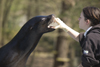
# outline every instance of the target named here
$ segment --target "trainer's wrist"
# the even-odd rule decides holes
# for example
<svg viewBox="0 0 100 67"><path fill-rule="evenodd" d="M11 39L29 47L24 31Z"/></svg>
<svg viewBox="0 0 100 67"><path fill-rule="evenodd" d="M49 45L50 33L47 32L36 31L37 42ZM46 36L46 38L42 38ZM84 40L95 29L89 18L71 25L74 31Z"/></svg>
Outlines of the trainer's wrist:
<svg viewBox="0 0 100 67"><path fill-rule="evenodd" d="M62 29L66 32L67 32L69 31L65 28Z"/></svg>

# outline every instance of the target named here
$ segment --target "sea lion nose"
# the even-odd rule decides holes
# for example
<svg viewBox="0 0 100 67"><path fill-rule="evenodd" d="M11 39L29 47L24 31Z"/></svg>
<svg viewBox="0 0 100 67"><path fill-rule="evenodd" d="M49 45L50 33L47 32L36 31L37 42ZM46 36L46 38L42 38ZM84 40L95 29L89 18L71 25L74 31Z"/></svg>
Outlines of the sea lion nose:
<svg viewBox="0 0 100 67"><path fill-rule="evenodd" d="M52 14L48 16L48 19L52 19L50 18L54 19L55 18L54 14Z"/></svg>

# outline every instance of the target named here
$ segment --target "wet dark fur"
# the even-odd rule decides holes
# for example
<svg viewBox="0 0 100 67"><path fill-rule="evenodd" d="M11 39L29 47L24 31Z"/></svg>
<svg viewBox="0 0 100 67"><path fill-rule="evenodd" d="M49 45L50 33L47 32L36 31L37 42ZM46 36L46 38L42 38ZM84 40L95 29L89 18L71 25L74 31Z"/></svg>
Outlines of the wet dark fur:
<svg viewBox="0 0 100 67"><path fill-rule="evenodd" d="M21 29L15 37L7 44L0 49L0 67L25 67L26 62L28 58L31 53L35 48L40 39L43 34L54 30L55 29L49 28L46 27L52 22L54 18L53 17L55 16L51 15L48 15L50 16L38 16L34 17L27 22Z"/></svg>

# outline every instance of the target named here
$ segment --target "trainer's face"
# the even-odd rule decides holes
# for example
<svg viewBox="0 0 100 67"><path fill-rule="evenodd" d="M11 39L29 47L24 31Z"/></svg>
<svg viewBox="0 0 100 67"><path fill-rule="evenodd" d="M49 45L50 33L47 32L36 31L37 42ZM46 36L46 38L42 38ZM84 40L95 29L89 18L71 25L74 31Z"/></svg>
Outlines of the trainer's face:
<svg viewBox="0 0 100 67"><path fill-rule="evenodd" d="M83 14L83 12L81 12L79 19L79 28L85 30L86 30L86 23L85 18Z"/></svg>

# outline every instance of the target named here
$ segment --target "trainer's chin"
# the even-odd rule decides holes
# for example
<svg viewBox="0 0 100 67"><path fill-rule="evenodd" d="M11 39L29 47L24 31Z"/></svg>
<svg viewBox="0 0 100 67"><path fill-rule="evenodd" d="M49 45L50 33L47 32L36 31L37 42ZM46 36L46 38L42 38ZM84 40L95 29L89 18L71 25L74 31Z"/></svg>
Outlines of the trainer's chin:
<svg viewBox="0 0 100 67"><path fill-rule="evenodd" d="M84 28L86 27L80 26L79 27L79 28L85 30Z"/></svg>

